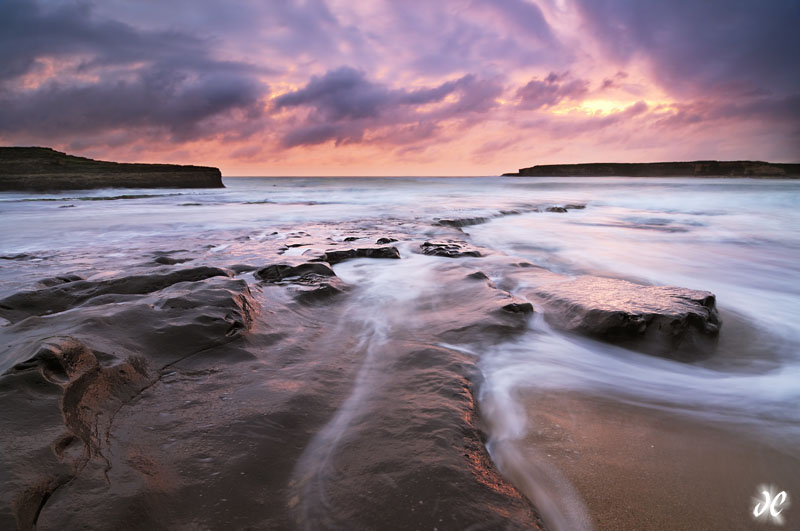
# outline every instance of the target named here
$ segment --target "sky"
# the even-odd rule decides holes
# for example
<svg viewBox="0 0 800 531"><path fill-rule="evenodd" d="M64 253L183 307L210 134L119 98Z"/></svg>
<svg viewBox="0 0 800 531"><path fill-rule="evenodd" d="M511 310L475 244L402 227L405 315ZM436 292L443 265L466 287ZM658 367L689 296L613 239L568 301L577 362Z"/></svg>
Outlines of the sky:
<svg viewBox="0 0 800 531"><path fill-rule="evenodd" d="M108 160L213 165L229 175L495 175L535 164L723 159L800 163L800 0L170 0L0 0L0 145L46 145L69 153Z"/></svg>

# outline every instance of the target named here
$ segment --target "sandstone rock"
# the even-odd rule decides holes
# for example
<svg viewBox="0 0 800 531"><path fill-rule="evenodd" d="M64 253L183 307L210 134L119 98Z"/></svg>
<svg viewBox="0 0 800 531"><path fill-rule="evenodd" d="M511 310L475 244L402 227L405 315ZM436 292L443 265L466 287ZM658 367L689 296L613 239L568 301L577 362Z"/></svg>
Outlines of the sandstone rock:
<svg viewBox="0 0 800 531"><path fill-rule="evenodd" d="M422 244L420 248L422 253L426 255L447 257L450 258L455 258L468 256L473 257L480 257L481 253L476 249L467 243L462 241L450 240L440 240L438 241L427 241Z"/></svg>
<svg viewBox="0 0 800 531"><path fill-rule="evenodd" d="M438 225L455 227L459 228L461 227L481 224L487 222L490 218L482 217L470 217L466 218L451 218L439 219L437 222Z"/></svg>
<svg viewBox="0 0 800 531"><path fill-rule="evenodd" d="M154 259L155 263L163 265L174 265L184 263L192 260L192 258L175 258L167 256L160 256Z"/></svg>
<svg viewBox="0 0 800 531"><path fill-rule="evenodd" d="M76 280L39 290L20 292L0 300L0 316L14 322L33 315L43 315L61 312L98 299L97 303L108 303L113 296L138 295L152 293L181 282L193 282L219 276L229 277L231 272L219 268L205 266L179 270L164 274L139 275L99 281Z"/></svg>
<svg viewBox="0 0 800 531"><path fill-rule="evenodd" d="M398 249L394 247L380 247L376 248L364 248L341 250L337 250L327 251L321 260L327 262L332 265L347 260L357 258L376 258L399 259L400 255Z"/></svg>
<svg viewBox="0 0 800 531"><path fill-rule="evenodd" d="M234 264L226 267L237 275L243 273L257 270L259 268L253 265L247 264Z"/></svg>
<svg viewBox="0 0 800 531"><path fill-rule="evenodd" d="M534 308L530 302L513 302L503 306L502 310L513 313L534 313Z"/></svg>
<svg viewBox="0 0 800 531"><path fill-rule="evenodd" d="M321 262L313 262L296 265L280 264L274 264L258 270L254 275L257 279L274 284L291 284L296 300L306 303L318 302L339 294L347 290L346 284L336 276L335 272L327 265Z"/></svg>
<svg viewBox="0 0 800 531"><path fill-rule="evenodd" d="M81 280L85 280L83 278L77 275L71 274L42 279L39 284L45 287L50 287L62 284L64 284Z"/></svg>
<svg viewBox="0 0 800 531"><path fill-rule="evenodd" d="M328 266L322 263L306 263L295 266L284 264L273 264L260 269L253 275L257 278L269 282L278 282L285 279L295 277L302 277L308 275L314 275L326 277L331 277L335 276L334 271Z"/></svg>
<svg viewBox="0 0 800 531"><path fill-rule="evenodd" d="M537 291L546 303L545 318L554 326L659 355L684 359L701 355L712 346L722 324L715 306L715 297L712 293L676 287L645 286L618 279L584 276L576 279L548 284Z"/></svg>
<svg viewBox="0 0 800 531"><path fill-rule="evenodd" d="M52 529L105 528L109 511L129 507L131 496L151 497L153 485L147 481L164 475L161 467L140 466L149 462L141 454L141 436L132 435L131 429L149 432L157 412L138 425L121 427L125 409L138 411L142 406L140 399L157 384L166 384L177 363L191 364L191 358L213 352L212 358L232 360L237 353L238 338L249 331L258 309L245 282L223 276L190 282L176 283L154 293L131 296L125 304L110 303L82 307L80 312L66 312L9 326L3 339L11 343L0 360L0 419L4 428L0 433L0 447L13 450L14 459L0 459L0 494L5 502L0 510L0 526L4 529ZM67 506L82 506L86 499L103 498L103 513L98 517L54 508L52 519L42 524L43 507L57 505L64 495L70 497ZM167 391L169 398L156 411L175 406L176 389ZM186 432L170 432L171 436L186 437ZM76 526L74 517L83 522Z"/></svg>

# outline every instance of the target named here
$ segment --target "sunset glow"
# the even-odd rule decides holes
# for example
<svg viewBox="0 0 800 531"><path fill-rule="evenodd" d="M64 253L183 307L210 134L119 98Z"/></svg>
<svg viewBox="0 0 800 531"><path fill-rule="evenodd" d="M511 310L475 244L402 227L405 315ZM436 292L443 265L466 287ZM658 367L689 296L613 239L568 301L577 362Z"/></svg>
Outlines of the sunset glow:
<svg viewBox="0 0 800 531"><path fill-rule="evenodd" d="M800 160L800 77L797 58L800 11L797 2L648 2L569 0L350 2L331 0L229 4L220 0L136 3L120 0L91 4L66 0L8 0L0 4L0 138L3 145L44 145L86 156L112 160L207 164L220 167L225 175L491 175L539 163L713 159L762 159L786 163Z"/></svg>

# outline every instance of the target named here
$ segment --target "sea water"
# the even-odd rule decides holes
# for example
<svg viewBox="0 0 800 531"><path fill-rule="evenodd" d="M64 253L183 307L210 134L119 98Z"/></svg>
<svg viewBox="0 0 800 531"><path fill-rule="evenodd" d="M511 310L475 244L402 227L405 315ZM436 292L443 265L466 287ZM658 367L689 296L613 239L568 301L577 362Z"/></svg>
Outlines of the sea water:
<svg viewBox="0 0 800 531"><path fill-rule="evenodd" d="M99 278L124 272L124 262L144 249L191 247L202 241L214 241L208 253L230 253L227 242L247 233L256 239L293 228L324 227L344 222L432 227L441 219L470 219L463 238L496 254L517 257L565 276L589 274L657 285L671 285L714 292L723 317L722 337L748 329L748 341L725 341L721 359L689 364L644 355L554 330L537 314L524 335L477 349L461 346L477 358L483 377L479 397L496 459L503 459L502 468L531 466L512 453L498 454L504 443L523 440L531 429L519 391L582 392L709 423L730 423L784 447L800 441L800 186L799 180L664 178L479 178L227 178L225 190L110 190L0 194L0 297L31 286L34 280L82 268ZM392 273L360 279L358 268L348 264L337 266L338 276L361 285L360 302L381 299L407 305L436 287L433 261L415 257L401 244L406 266L379 265ZM562 498L560 527L582 518L579 497L555 470L530 469L541 476ZM391 327L402 327L408 317L368 309L361 317L370 336L363 340L375 342ZM336 440L369 383L360 372L350 398L323 436ZM564 213L543 212L548 206L581 205Z"/></svg>

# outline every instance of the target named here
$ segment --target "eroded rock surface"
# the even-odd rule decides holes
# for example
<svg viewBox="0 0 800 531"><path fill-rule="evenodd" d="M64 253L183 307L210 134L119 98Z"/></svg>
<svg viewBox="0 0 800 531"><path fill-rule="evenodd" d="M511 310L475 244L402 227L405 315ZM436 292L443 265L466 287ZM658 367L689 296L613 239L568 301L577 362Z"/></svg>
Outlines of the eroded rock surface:
<svg viewBox="0 0 800 531"><path fill-rule="evenodd" d="M6 297L4 309L15 321L2 327L4 354L0 362L0 449L9 459L0 460L0 528L49 530L106 528L109 522L125 522L131 529L196 528L305 529L310 525L369 529L394 520L401 529L430 524L461 529L477 525L499 529L541 529L535 508L497 473L485 448L470 379L477 373L474 357L436 344L477 344L501 340L526 330L525 302L494 286L485 275L467 283L463 278L472 271L457 261L436 261L442 288L426 293L418 300L358 298L365 287L354 282L347 297L328 298L324 291L345 285L326 262L287 262L270 264L255 271L253 291L243 278L230 278L229 270L210 267L92 281L57 275L70 281ZM366 318L379 313L395 333L377 335ZM350 395L361 371L370 376L366 391ZM292 302L325 297L329 304L308 306ZM344 438L320 436L344 429Z"/></svg>
<svg viewBox="0 0 800 531"><path fill-rule="evenodd" d="M65 275L59 275L61 276L47 278L40 281L39 284L45 287L50 287L62 284L64 284L81 280L85 280L81 276L73 274L69 274Z"/></svg>
<svg viewBox="0 0 800 531"><path fill-rule="evenodd" d="M471 257L481 257L481 253L477 249L466 242L455 240L434 240L424 242L420 247L421 252L426 255L448 257L448 258Z"/></svg>
<svg viewBox="0 0 800 531"><path fill-rule="evenodd" d="M275 264L264 267L258 270L254 275L258 279L270 282L275 282L295 277L302 277L308 275L313 275L325 277L334 277L335 273L330 267L322 263L305 263L294 266L287 264Z"/></svg>
<svg viewBox="0 0 800 531"><path fill-rule="evenodd" d="M322 260L333 265L348 260L358 258L371 258L394 259L400 259L399 250L395 247L374 247L370 248L362 248L339 250L330 250L325 253Z"/></svg>
<svg viewBox="0 0 800 531"><path fill-rule="evenodd" d="M360 415L361 422L354 423L345 444L336 449L336 469L327 470L324 466L326 453L336 442L323 436L313 444L300 462L300 481L293 485L291 500L298 500L296 510L301 528L316 527L323 529L486 529L542 530L544 526L525 498L498 474L482 442L483 436L475 407L470 377L476 370L472 357L447 349L434 347L420 348L392 346L371 369L383 376ZM392 492L394 503L375 504L374 499ZM460 425L458 432L450 435L448 425ZM412 443L408 438L408 433L416 434ZM326 510L325 506L336 507L336 512ZM407 414L424 409L424 414ZM323 476L328 487L323 491Z"/></svg>
<svg viewBox="0 0 800 531"><path fill-rule="evenodd" d="M17 293L0 300L0 316L13 322L35 315L42 315L58 313L86 303L96 304L111 303L113 299L129 295L142 295L158 291L181 282L194 282L218 276L230 276L229 271L214 267L203 266L194 268L179 270L164 274L137 275L99 281L73 280L42 289Z"/></svg>
<svg viewBox="0 0 800 531"><path fill-rule="evenodd" d="M585 276L572 280L550 283L536 291L546 301L547 311L545 316L550 323L562 329L577 332L614 343L628 346L632 345L648 352L666 356L684 358L705 351L718 335L721 323L715 304L715 297L712 293L676 287L645 286L618 279Z"/></svg>
<svg viewBox="0 0 800 531"><path fill-rule="evenodd" d="M235 341L251 329L258 307L244 281L211 274L225 271L207 268L178 275L151 275L120 278L102 282L72 281L49 289L19 293L4 300L15 304L30 298L31 304L17 304L13 317L28 317L4 327L4 351L0 363L0 424L0 447L5 455L14 455L14 460L0 460L4 480L0 490L0 528L43 529L85 527L102 528L114 518L94 520L63 508L45 523L40 522L43 509L63 502L71 495L62 494L68 486L82 485L69 492L91 500L91 492L105 491L103 505L112 512L126 506L129 496L150 495L156 491L133 478L148 476L135 471L137 465L121 456L113 435L120 411L137 400L140 395L170 374L170 367ZM111 296L121 292L127 297L124 303ZM117 478L116 488L109 488L112 474ZM123 447L135 446L136 441L125 439ZM44 310L51 302L59 312ZM154 468L147 473L156 477L160 472ZM73 291L65 287L80 283ZM80 312L66 311L80 306Z"/></svg>
<svg viewBox="0 0 800 531"><path fill-rule="evenodd" d="M291 284L297 300L304 302L311 302L323 300L335 295L342 293L347 290L346 284L336 276L335 272L327 265L321 262L311 262L297 265L281 264L273 264L260 269L253 274L257 279L274 284Z"/></svg>

